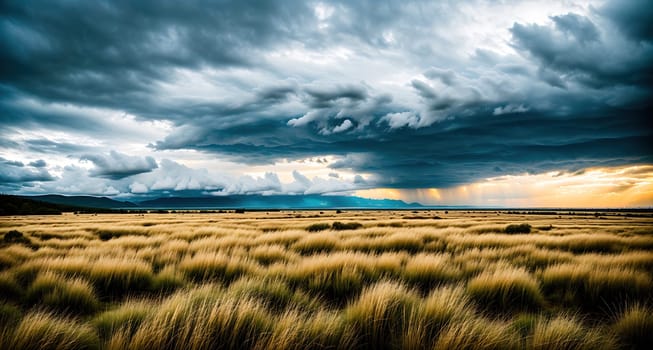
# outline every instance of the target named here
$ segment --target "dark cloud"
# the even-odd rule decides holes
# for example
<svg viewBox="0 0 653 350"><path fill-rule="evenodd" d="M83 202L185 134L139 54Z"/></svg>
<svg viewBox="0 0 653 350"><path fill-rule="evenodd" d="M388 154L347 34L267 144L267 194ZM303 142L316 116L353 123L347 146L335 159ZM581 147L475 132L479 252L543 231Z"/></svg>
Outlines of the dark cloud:
<svg viewBox="0 0 653 350"><path fill-rule="evenodd" d="M613 21L621 31L633 39L639 41L653 41L653 23L650 18L653 18L653 8L649 0L632 0L626 1L612 0L607 2L598 11L599 13Z"/></svg>
<svg viewBox="0 0 653 350"><path fill-rule="evenodd" d="M89 161L95 166L90 171L73 167L64 169L62 187L70 193L150 193L168 191L251 193L286 191L294 193L318 193L370 186L411 187L447 187L497 175L549 171L575 171L584 167L652 162L650 115L653 97L653 50L650 19L651 6L644 2L609 1L602 7L582 13L564 11L538 23L511 23L501 27L503 49L492 50L493 42L466 45L462 32L491 36L458 2L406 1L279 1L118 1L102 3L58 1L4 1L0 7L0 146L3 155L22 151L44 161L2 163L2 183L19 183L53 179L47 171L56 156ZM148 145L152 155L190 150L194 157L235 161L245 166L329 156L336 157L329 167L372 175L344 184L332 176L324 182L293 173L293 186L285 186L272 174L257 178L213 178L207 173L170 161L157 163L153 157L102 151L96 143L120 146L128 137L133 144ZM165 135L146 139L139 136L156 122L165 124ZM120 127L123 120L133 120L134 125Z"/></svg>
<svg viewBox="0 0 653 350"><path fill-rule="evenodd" d="M32 164L25 166L23 162L5 159L0 156L0 188L6 185L13 184L20 184L39 181L51 181L55 179L47 170Z"/></svg>
<svg viewBox="0 0 653 350"><path fill-rule="evenodd" d="M28 92L51 99L95 105L135 105L149 98L154 82L162 80L176 68L200 68L204 66L248 66L256 63L259 50L274 44L278 38L291 38L300 33L306 16L313 17L305 2L289 1L274 3L263 1L225 1L218 3L199 0L180 3L175 1L116 1L99 4L93 3L58 1L3 1L0 35L0 79Z"/></svg>
<svg viewBox="0 0 653 350"><path fill-rule="evenodd" d="M648 44L642 45L623 37L605 35L601 36L597 27L589 18L572 13L565 15L550 17L554 25L525 24L515 23L511 29L515 47L536 60L540 67L539 75L541 79L556 87L566 88L567 82L577 82L593 88L605 88L618 85L629 85L643 87L650 93L653 83L653 46Z"/></svg>
<svg viewBox="0 0 653 350"><path fill-rule="evenodd" d="M29 163L30 166L38 168L42 168L47 166L47 164L44 160L40 159L39 160L33 161Z"/></svg>
<svg viewBox="0 0 653 350"><path fill-rule="evenodd" d="M149 172L159 167L153 157L145 157L131 156L112 151L107 155L101 154L83 155L80 160L87 160L93 163L95 168L90 171L90 176L112 179L120 179L138 174Z"/></svg>
<svg viewBox="0 0 653 350"><path fill-rule="evenodd" d="M571 13L565 14L567 15L553 16L551 18L560 32L561 31L572 37L580 43L583 44L599 40L599 33L597 28L592 21L586 17Z"/></svg>

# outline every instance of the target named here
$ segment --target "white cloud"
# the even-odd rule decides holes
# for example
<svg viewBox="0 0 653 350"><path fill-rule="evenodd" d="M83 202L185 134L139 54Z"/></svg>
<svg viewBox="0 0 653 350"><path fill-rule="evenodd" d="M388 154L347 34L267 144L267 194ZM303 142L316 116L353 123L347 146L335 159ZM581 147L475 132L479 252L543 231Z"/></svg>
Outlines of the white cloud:
<svg viewBox="0 0 653 350"><path fill-rule="evenodd" d="M518 105L514 104L507 104L507 105L494 108L493 115L498 116L496 115L501 115L511 113L524 113L530 110L531 109L527 107L522 104Z"/></svg>

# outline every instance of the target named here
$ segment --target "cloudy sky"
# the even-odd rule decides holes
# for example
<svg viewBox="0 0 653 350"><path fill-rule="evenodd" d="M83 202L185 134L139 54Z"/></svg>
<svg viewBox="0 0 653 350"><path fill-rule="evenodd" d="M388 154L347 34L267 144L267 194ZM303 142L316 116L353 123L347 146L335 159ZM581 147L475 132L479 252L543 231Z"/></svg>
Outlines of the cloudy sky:
<svg viewBox="0 0 653 350"><path fill-rule="evenodd" d="M167 195L290 194L352 194L377 198L395 198L431 204L453 204L523 206L653 206L653 131L649 117L653 104L653 8L649 1L230 1L43 1L7 0L0 3L0 192L16 194L89 194L136 200Z"/></svg>

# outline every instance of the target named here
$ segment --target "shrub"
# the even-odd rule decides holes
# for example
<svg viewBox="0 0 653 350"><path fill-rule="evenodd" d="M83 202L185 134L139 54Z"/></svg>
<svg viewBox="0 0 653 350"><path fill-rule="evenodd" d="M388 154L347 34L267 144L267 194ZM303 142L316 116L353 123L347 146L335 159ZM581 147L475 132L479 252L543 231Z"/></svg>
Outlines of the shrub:
<svg viewBox="0 0 653 350"><path fill-rule="evenodd" d="M344 223L336 221L335 223L334 221L331 227L334 230L354 230L363 227L363 225L359 223L355 222Z"/></svg>
<svg viewBox="0 0 653 350"><path fill-rule="evenodd" d="M27 244L31 244L31 240L23 235L23 233L16 230L11 230L4 235L3 240L4 243L13 244L11 243Z"/></svg>
<svg viewBox="0 0 653 350"><path fill-rule="evenodd" d="M493 272L485 272L469 281L467 287L467 291L472 298L480 305L492 309L492 308L500 310L505 309L514 310L535 309L541 306L543 302L543 298L541 294L537 280L526 271L519 269L511 269L507 267Z"/></svg>
<svg viewBox="0 0 653 350"><path fill-rule="evenodd" d="M69 312L77 314L89 314L94 312L99 308L99 303L91 286L88 282L80 278L71 279L67 279L51 272L46 272L39 275L34 281L28 289L26 293L26 299L28 303L33 304L39 302L45 306L54 310L62 312Z"/></svg>
<svg viewBox="0 0 653 350"><path fill-rule="evenodd" d="M100 349L99 338L91 326L69 319L57 317L48 313L38 312L34 312L25 316L20 322L7 342L7 349L36 350L50 349L57 350L87 350Z"/></svg>
<svg viewBox="0 0 653 350"><path fill-rule="evenodd" d="M504 230L505 233L509 234L526 233L530 233L531 231L531 225L526 223L521 223L523 224L511 224L507 226Z"/></svg>
<svg viewBox="0 0 653 350"><path fill-rule="evenodd" d="M307 227L306 230L309 232L316 232L320 231L327 230L331 227L328 223L316 223Z"/></svg>

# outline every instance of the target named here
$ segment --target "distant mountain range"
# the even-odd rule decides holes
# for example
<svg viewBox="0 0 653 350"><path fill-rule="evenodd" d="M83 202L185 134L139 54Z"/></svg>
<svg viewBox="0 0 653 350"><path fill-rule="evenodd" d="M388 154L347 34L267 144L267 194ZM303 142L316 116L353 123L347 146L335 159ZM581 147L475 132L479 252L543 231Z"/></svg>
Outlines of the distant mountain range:
<svg viewBox="0 0 653 350"><path fill-rule="evenodd" d="M40 196L18 196L27 199L67 206L110 209L211 209L318 209L341 208L367 208L374 209L423 207L418 203L407 203L401 200L383 199L373 199L351 196L299 195L242 195L195 197L165 197L137 202L120 201L104 197L82 196L42 195Z"/></svg>
<svg viewBox="0 0 653 350"><path fill-rule="evenodd" d="M74 196L54 195L27 196L19 196L23 198L49 203L61 205L81 207L94 208L114 209L131 208L137 207L137 205L131 202L126 202L114 200L106 197L82 196Z"/></svg>
<svg viewBox="0 0 653 350"><path fill-rule="evenodd" d="M145 208L232 208L255 209L311 209L344 208L396 208L419 207L422 205L416 203L406 203L400 200L382 199L369 199L360 197L350 196L296 195L271 195L267 196L259 195L233 195L231 196L197 197L188 198L178 197L173 197L161 198L140 202L139 206Z"/></svg>

